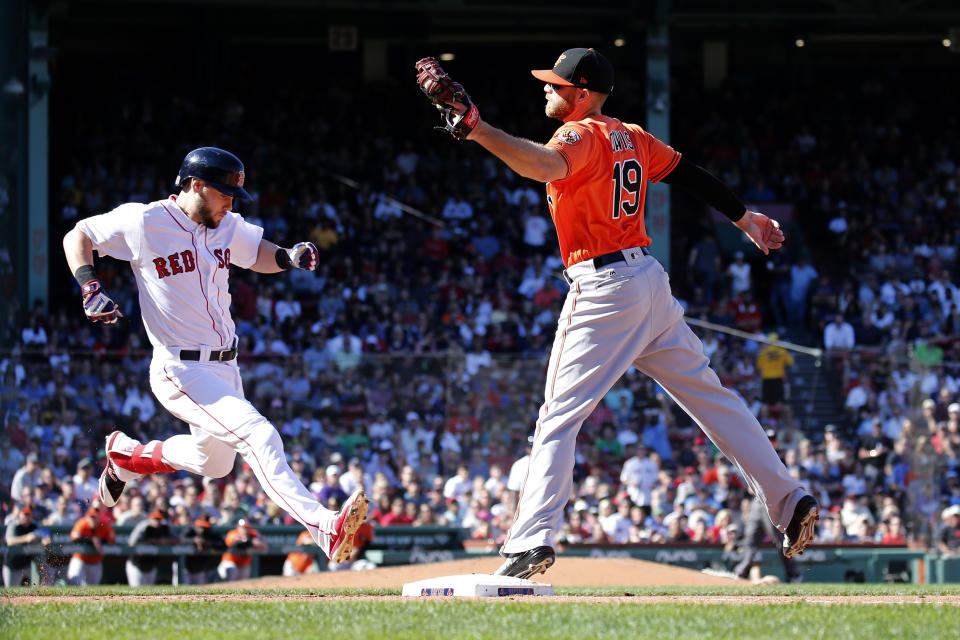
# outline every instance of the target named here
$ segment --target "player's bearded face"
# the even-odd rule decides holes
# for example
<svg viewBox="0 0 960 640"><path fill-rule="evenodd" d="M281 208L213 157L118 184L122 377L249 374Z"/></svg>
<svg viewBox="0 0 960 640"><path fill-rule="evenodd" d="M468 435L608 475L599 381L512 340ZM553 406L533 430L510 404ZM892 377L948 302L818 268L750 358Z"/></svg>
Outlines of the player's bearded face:
<svg viewBox="0 0 960 640"><path fill-rule="evenodd" d="M233 198L224 194L206 184L199 195L198 214L200 221L205 227L213 229L218 227L225 214L231 208Z"/></svg>
<svg viewBox="0 0 960 640"><path fill-rule="evenodd" d="M574 111L574 104L563 96L565 95L571 99L575 94L575 89L572 87L563 87L556 89L549 85L546 85L545 90L546 98L545 113L548 117L563 120Z"/></svg>

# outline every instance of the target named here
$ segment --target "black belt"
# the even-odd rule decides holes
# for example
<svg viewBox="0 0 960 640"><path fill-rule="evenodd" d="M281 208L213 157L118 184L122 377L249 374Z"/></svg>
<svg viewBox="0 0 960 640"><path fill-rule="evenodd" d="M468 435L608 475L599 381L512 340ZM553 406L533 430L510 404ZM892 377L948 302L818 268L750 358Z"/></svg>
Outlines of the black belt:
<svg viewBox="0 0 960 640"><path fill-rule="evenodd" d="M599 269L605 266L619 262L625 262L626 259L622 250L615 251L592 258L595 269ZM641 252L645 255L649 255L649 253L645 247L641 247Z"/></svg>
<svg viewBox="0 0 960 640"><path fill-rule="evenodd" d="M225 362L230 361L236 358L239 350L235 348L230 350L211 351L209 357L209 361ZM182 361L200 361L201 352L197 350L181 350L179 356Z"/></svg>

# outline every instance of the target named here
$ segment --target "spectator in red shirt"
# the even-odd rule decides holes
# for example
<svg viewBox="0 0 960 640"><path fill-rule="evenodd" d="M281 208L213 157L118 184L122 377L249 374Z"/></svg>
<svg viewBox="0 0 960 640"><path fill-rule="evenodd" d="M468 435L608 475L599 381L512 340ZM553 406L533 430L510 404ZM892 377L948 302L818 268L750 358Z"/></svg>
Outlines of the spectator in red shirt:
<svg viewBox="0 0 960 640"><path fill-rule="evenodd" d="M463 404L455 404L450 406L449 411L452 414L447 423L447 430L454 434L458 435L466 433L480 432L480 426L478 420L473 416L469 414L469 410L467 406Z"/></svg>
<svg viewBox="0 0 960 640"><path fill-rule="evenodd" d="M423 241L422 250L422 254L426 257L436 261L441 261L447 258L449 254L449 246L447 242L443 237L443 231L441 227L434 227L430 236Z"/></svg>
<svg viewBox="0 0 960 640"><path fill-rule="evenodd" d="M758 305L754 300L752 292L748 290L744 292L736 306L735 322L741 330L752 332L757 332L761 331L763 318Z"/></svg>
<svg viewBox="0 0 960 640"><path fill-rule="evenodd" d="M243 280L238 278L235 284L231 283L231 305L235 318L242 320L251 321L257 316L257 306L256 302L257 294L253 287Z"/></svg>
<svg viewBox="0 0 960 640"><path fill-rule="evenodd" d="M558 289L552 283L548 281L533 295L533 302L536 307L542 309L551 307L557 302L564 298Z"/></svg>
<svg viewBox="0 0 960 640"><path fill-rule="evenodd" d="M405 501L400 497L396 497L391 500L389 512L380 517L379 522L381 526L402 525L408 525L412 524L413 520L410 516L405 513Z"/></svg>
<svg viewBox="0 0 960 640"><path fill-rule="evenodd" d="M899 515L891 515L881 522L881 529L883 533L879 544L888 545L907 545L905 537L902 519Z"/></svg>

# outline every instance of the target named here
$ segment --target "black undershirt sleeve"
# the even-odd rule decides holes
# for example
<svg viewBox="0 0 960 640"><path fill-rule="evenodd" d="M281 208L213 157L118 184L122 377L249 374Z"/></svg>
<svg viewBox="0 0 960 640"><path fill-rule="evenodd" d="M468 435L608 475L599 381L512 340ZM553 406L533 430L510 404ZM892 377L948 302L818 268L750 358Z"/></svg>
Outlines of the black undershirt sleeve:
<svg viewBox="0 0 960 640"><path fill-rule="evenodd" d="M701 167L692 163L682 157L674 169L661 180L665 183L680 187L704 203L718 210L734 222L738 221L745 213L746 207L734 193L718 179Z"/></svg>

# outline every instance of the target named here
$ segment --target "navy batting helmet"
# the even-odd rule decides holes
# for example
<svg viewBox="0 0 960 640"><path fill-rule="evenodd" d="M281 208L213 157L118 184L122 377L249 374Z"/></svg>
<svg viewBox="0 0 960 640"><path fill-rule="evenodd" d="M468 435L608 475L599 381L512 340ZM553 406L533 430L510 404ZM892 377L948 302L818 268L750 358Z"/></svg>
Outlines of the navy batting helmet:
<svg viewBox="0 0 960 640"><path fill-rule="evenodd" d="M182 163L175 182L176 186L181 186L186 179L193 178L200 179L222 193L235 198L247 200L253 199L243 187L245 177L244 166L237 156L225 150L214 147L201 147L188 153Z"/></svg>

